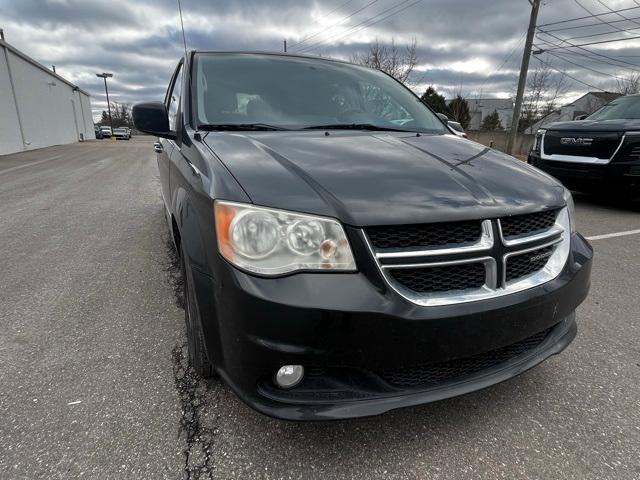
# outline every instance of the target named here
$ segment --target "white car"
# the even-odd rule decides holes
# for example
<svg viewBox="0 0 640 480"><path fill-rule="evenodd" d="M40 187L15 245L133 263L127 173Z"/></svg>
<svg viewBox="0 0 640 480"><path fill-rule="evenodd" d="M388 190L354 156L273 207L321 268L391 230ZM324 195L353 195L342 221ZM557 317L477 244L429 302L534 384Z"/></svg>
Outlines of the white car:
<svg viewBox="0 0 640 480"><path fill-rule="evenodd" d="M130 130L126 127L118 127L113 130L113 134L116 138L117 139L129 140L131 135L130 134Z"/></svg>
<svg viewBox="0 0 640 480"><path fill-rule="evenodd" d="M101 126L100 129L103 135L103 137L108 138L110 138L113 134L112 130L110 126Z"/></svg>

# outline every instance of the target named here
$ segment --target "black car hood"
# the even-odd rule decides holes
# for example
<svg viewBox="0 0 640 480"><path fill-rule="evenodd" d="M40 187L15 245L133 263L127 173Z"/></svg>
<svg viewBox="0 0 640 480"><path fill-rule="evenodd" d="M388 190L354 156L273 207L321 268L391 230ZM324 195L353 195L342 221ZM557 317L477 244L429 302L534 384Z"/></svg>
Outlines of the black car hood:
<svg viewBox="0 0 640 480"><path fill-rule="evenodd" d="M584 132L588 131L609 132L622 132L632 130L640 130L640 119L613 119L611 120L587 120L575 121L555 122L546 127L547 130Z"/></svg>
<svg viewBox="0 0 640 480"><path fill-rule="evenodd" d="M497 217L563 205L562 188L555 180L525 163L479 144L453 135L417 135L405 133L332 131L328 136L323 131L253 133L212 132L205 137L205 142L226 166L255 204L336 217L345 223L356 226L430 222Z"/></svg>

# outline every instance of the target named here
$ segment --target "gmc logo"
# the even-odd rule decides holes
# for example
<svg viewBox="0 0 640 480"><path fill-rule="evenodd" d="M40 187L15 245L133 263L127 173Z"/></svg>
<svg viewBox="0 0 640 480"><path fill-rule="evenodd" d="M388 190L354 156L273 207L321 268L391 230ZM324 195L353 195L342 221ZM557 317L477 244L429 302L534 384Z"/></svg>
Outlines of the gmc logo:
<svg viewBox="0 0 640 480"><path fill-rule="evenodd" d="M574 137L562 137L564 138L560 138L560 143L563 145L575 145L588 146L592 144L593 140L593 138Z"/></svg>

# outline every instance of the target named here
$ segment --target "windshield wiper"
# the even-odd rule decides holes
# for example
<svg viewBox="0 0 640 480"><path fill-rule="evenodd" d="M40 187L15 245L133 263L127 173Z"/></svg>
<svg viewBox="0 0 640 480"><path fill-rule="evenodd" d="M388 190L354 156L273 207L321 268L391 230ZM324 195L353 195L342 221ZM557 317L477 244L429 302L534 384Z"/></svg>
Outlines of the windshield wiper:
<svg viewBox="0 0 640 480"><path fill-rule="evenodd" d="M409 132L413 132L413 130L383 126L376 125L368 123L354 123L350 124L338 124L316 125L303 128L307 129L342 130L357 130L380 131L388 131Z"/></svg>
<svg viewBox="0 0 640 480"><path fill-rule="evenodd" d="M211 131L271 131L288 130L285 128L264 123L244 123L242 124L202 124L198 125L198 130Z"/></svg>

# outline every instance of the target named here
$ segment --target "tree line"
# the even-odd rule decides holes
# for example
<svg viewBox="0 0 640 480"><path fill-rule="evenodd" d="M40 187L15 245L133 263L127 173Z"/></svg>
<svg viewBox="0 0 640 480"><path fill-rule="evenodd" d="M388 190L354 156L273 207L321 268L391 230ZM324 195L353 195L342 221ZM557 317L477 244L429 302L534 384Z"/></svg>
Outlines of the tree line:
<svg viewBox="0 0 640 480"><path fill-rule="evenodd" d="M111 116L111 120L110 122L108 111L104 110L102 111L100 120L95 124L99 126L113 126L113 128L124 127L134 128L131 112L131 105L127 103L111 102L110 104Z"/></svg>
<svg viewBox="0 0 640 480"><path fill-rule="evenodd" d="M529 72L521 114L518 124L518 131L522 132L560 108L559 102L569 91L570 86L565 73L552 67L549 62L541 62L538 66ZM366 52L353 55L351 60L355 63L378 69L390 75L410 87L415 87L413 71L419 61L417 53L417 45L415 40L401 49L392 38L390 46L381 45L378 40L371 44ZM462 93L460 86L453 99L448 102L433 86L429 86L419 99L437 113L441 113L458 122L467 130L471 120L470 104ZM633 72L617 78L616 84L610 87L611 91L624 95L640 93L640 73ZM511 125L502 125L499 113L495 110L484 117L480 126L480 130L501 130ZM589 114L600 105L594 105Z"/></svg>

